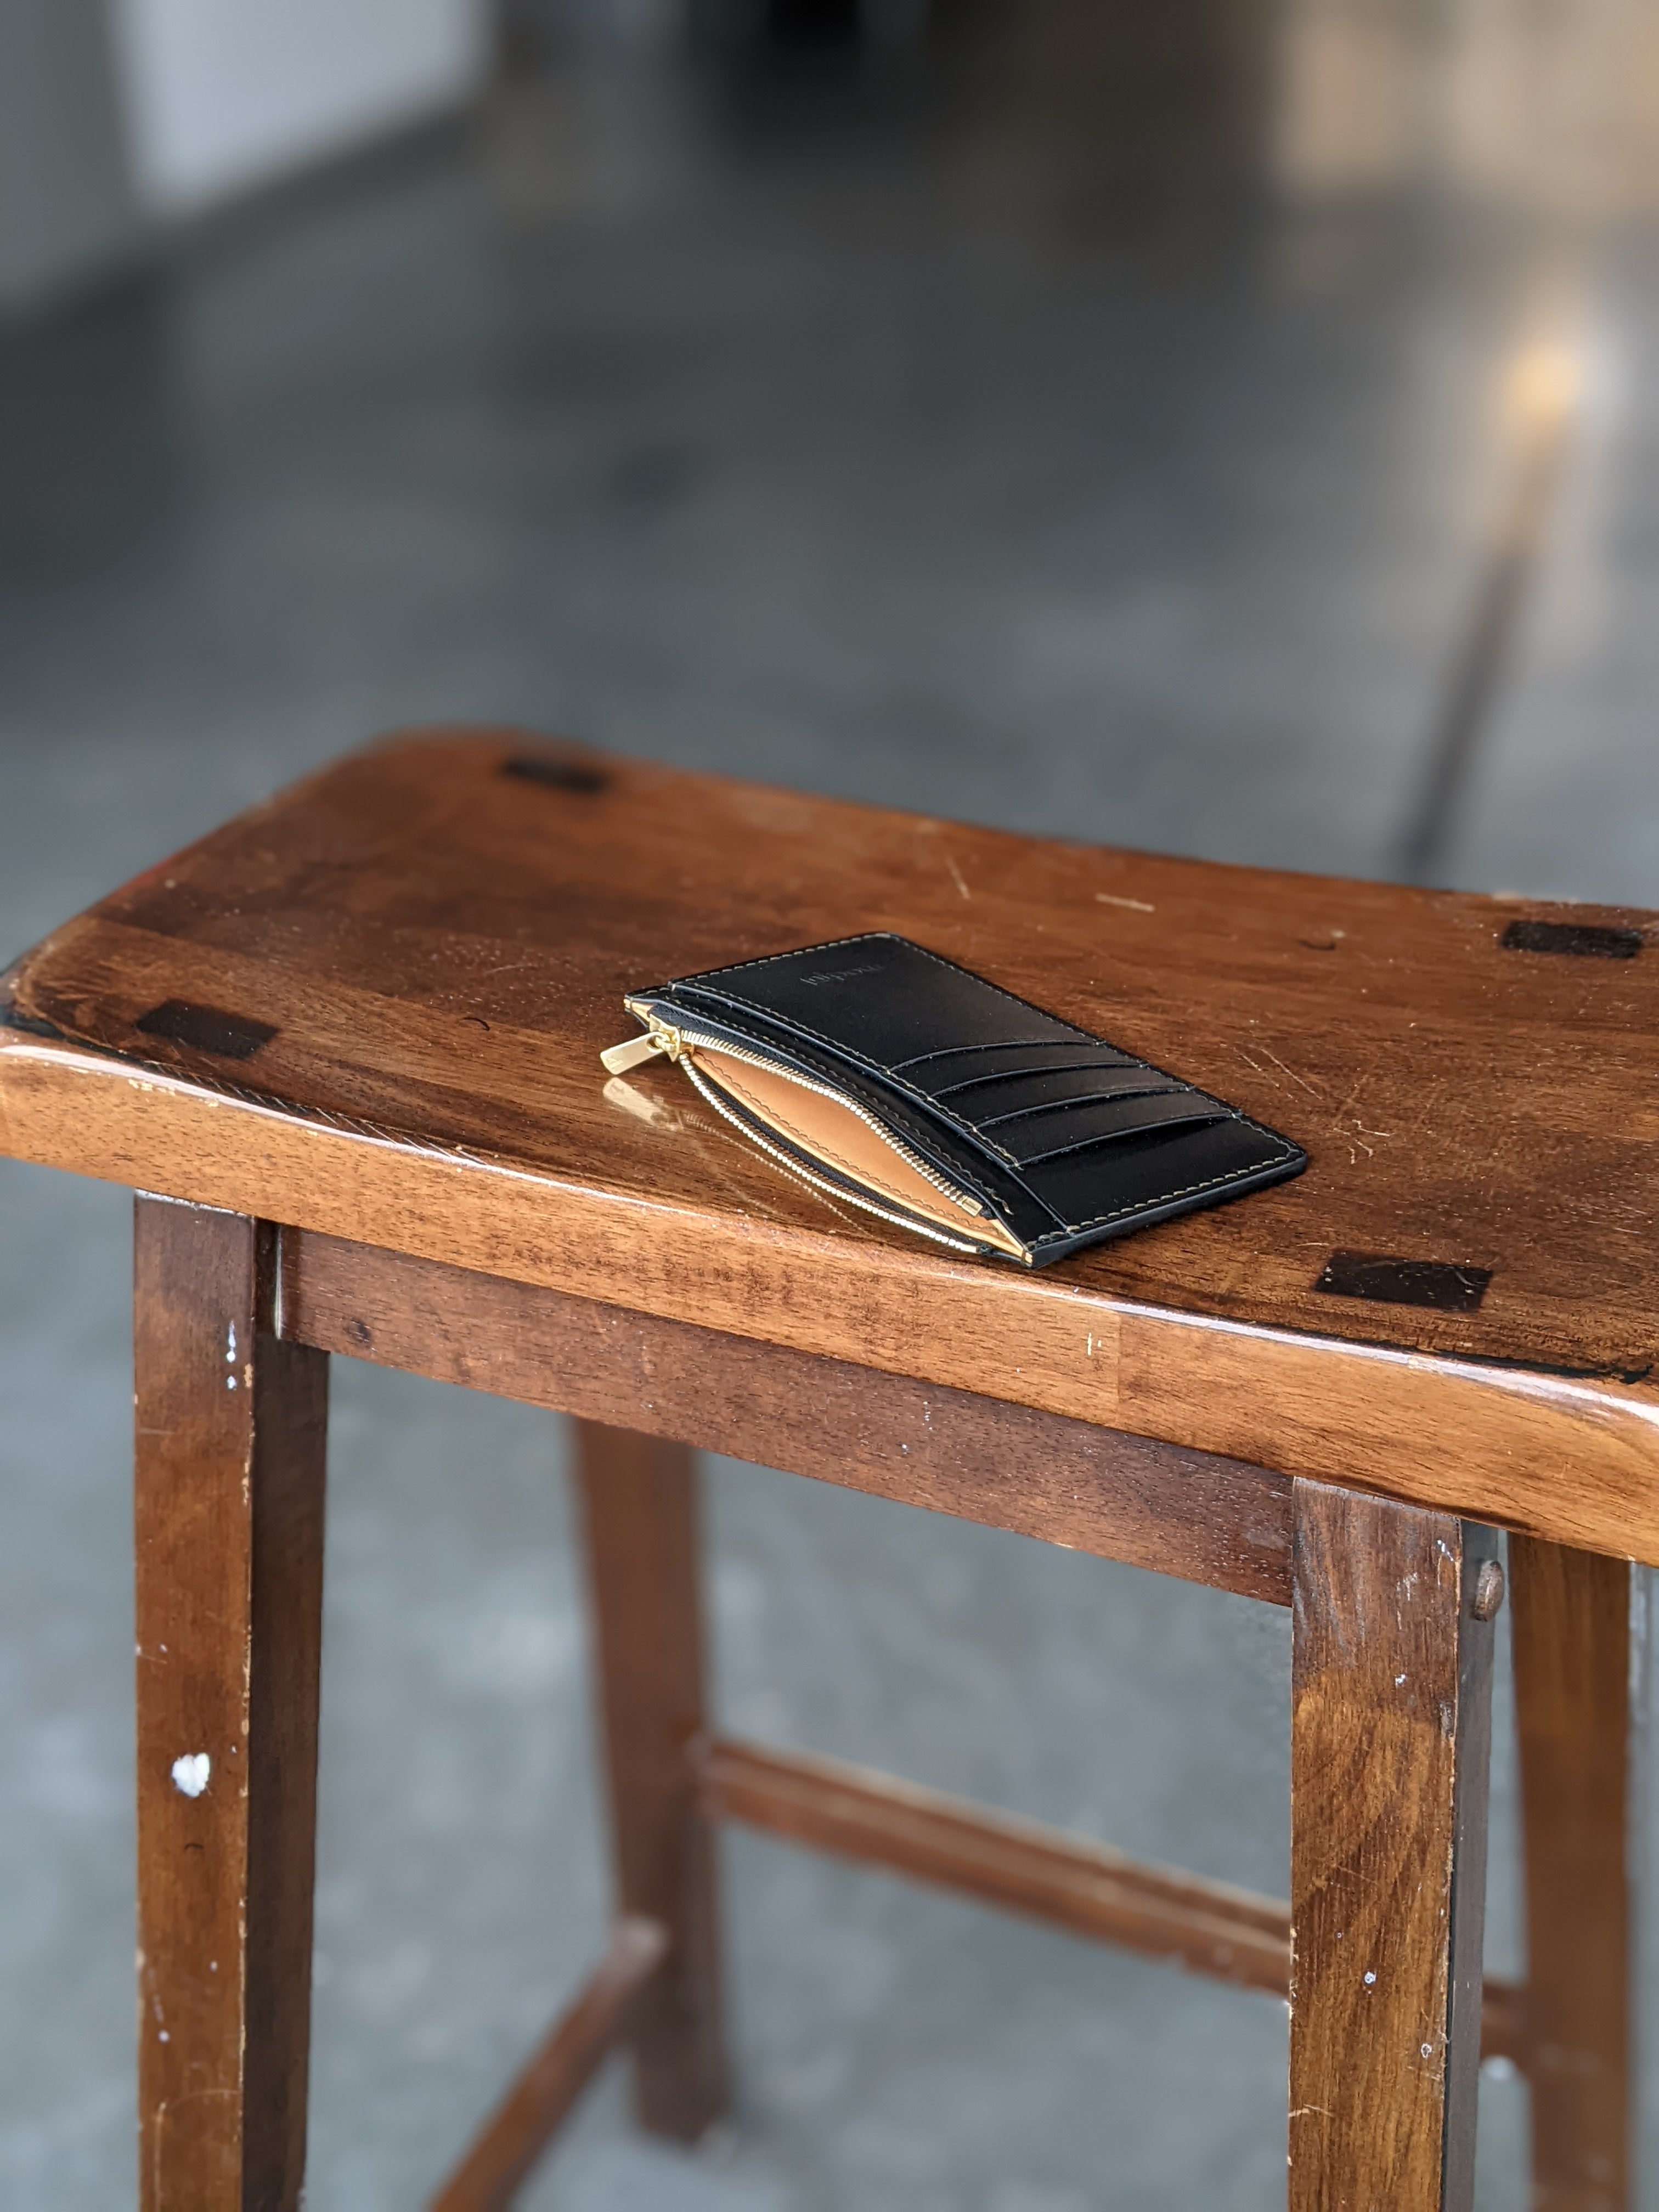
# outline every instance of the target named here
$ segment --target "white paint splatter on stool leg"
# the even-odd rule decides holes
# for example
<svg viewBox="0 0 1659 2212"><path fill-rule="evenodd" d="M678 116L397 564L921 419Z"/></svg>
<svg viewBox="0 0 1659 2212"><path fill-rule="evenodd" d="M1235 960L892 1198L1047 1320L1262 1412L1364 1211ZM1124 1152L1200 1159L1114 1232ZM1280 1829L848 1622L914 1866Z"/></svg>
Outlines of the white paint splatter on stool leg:
<svg viewBox="0 0 1659 2212"><path fill-rule="evenodd" d="M210 1756L205 1751L181 1755L173 1762L171 1771L174 1785L181 1793L191 1798L199 1797L207 1789L211 1770Z"/></svg>

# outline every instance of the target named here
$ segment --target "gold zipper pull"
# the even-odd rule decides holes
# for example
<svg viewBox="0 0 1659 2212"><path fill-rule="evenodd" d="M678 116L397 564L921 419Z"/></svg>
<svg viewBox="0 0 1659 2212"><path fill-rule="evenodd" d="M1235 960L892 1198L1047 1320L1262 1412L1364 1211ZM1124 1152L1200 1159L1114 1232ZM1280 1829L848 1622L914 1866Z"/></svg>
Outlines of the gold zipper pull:
<svg viewBox="0 0 1659 2212"><path fill-rule="evenodd" d="M654 1054L662 1054L677 1061L685 1050L679 1031L650 1014L646 1016L650 1025L647 1033L601 1052L602 1065L612 1074L623 1073L637 1066Z"/></svg>
<svg viewBox="0 0 1659 2212"><path fill-rule="evenodd" d="M639 1066L647 1060L669 1049L669 1040L661 1032L653 1030L604 1050L600 1055L603 1066L612 1075L623 1073Z"/></svg>

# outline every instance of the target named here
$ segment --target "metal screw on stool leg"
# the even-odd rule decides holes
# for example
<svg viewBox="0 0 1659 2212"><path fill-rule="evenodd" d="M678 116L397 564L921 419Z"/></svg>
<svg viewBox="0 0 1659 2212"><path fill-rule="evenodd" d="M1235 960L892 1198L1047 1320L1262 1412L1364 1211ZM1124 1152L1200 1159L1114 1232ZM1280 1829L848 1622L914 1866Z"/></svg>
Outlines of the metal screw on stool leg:
<svg viewBox="0 0 1659 2212"><path fill-rule="evenodd" d="M1477 1577L1472 1606L1474 1618L1485 1622L1493 1620L1502 1606L1505 1592L1505 1583L1503 1567L1495 1559L1483 1563Z"/></svg>

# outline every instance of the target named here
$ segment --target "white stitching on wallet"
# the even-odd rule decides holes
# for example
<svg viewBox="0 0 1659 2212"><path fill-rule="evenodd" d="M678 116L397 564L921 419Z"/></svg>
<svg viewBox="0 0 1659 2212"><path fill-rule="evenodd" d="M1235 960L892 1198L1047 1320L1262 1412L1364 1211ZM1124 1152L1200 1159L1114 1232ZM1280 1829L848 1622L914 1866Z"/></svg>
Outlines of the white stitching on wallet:
<svg viewBox="0 0 1659 2212"><path fill-rule="evenodd" d="M976 1126L896 1072L792 1015L772 1016L782 1024L821 1044L834 1054L858 1063L958 1128L967 1132L1018 1175L1021 1163L994 1140L984 1136ZM794 951L767 956L676 980L674 988L693 985L799 956L801 951L823 951L881 939L896 939L929 959L961 975L972 973L894 932L867 932ZM975 975L972 979L1021 1009L1056 1022L1081 1042L1121 1051L1103 1039L1023 1000L983 977ZM1190 1090L1196 1088L1171 1075L1170 1080ZM769 1010L752 1006L750 1010L765 1017ZM1150 1067L1152 1064L1139 1060L1135 1064ZM1153 1068L1154 1073L1164 1074L1168 1072Z"/></svg>
<svg viewBox="0 0 1659 2212"><path fill-rule="evenodd" d="M1001 1158L1024 1183L1025 1175L1020 1163L963 1117L951 1114L938 1100L890 1070L789 1015L775 1018L840 1056L850 1058L920 1103L927 1109L971 1133L972 1138ZM1272 1161L1260 1162L1078 1222L1066 1224L1033 1238L1030 1248L1034 1250L1081 1235L1089 1230L1138 1213L1153 1212L1176 1200L1262 1171ZM748 969L798 957L802 951L831 951L883 938L899 940L939 965L968 974L957 964L892 931L866 931L810 947L755 958L677 980L680 985L691 985L743 972ZM1279 1145L1279 1160L1291 1158L1295 1148L1249 1116L1162 1068L1131 1054L1136 1065L1169 1077L1170 1081L1224 1108L1229 1118ZM1022 1010L1044 1014L1086 1042L1107 1045L1110 1042L1022 1000L985 978L977 976L974 979ZM1001 1216L996 1201L953 1162L953 1170ZM1052 1213L1054 1210L1027 1187L1027 1195ZM767 1010L757 1007L754 1011L763 1015Z"/></svg>
<svg viewBox="0 0 1659 2212"><path fill-rule="evenodd" d="M1261 1171L1273 1162L1258 1163L1141 1201L1042 1236L1032 1240L1033 1249L1133 1213L1151 1211L1180 1199ZM1275 1135L1247 1116L1236 1113L1232 1118L1263 1136ZM1291 1158L1293 1147L1276 1138L1281 1143L1279 1159Z"/></svg>

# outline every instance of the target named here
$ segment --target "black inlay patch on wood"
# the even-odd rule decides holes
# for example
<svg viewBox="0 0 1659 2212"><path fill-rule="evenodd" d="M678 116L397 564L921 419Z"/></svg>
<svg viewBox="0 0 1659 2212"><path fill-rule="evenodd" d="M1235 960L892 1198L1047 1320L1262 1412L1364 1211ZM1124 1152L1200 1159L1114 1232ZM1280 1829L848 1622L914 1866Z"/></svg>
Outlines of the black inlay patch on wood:
<svg viewBox="0 0 1659 2212"><path fill-rule="evenodd" d="M275 1027L232 1012L179 1000L168 1000L141 1017L134 1025L141 1034L164 1038L212 1055L236 1060L248 1060L278 1033Z"/></svg>
<svg viewBox="0 0 1659 2212"><path fill-rule="evenodd" d="M1644 939L1640 930L1584 924L1552 922L1540 920L1515 920L1507 926L1499 942L1505 949L1572 957L1626 960L1635 957L1643 949Z"/></svg>
<svg viewBox="0 0 1659 2212"><path fill-rule="evenodd" d="M594 794L606 788L610 780L605 772L590 764L543 754L512 757L503 764L501 772L506 775L579 794Z"/></svg>
<svg viewBox="0 0 1659 2212"><path fill-rule="evenodd" d="M1330 1295L1428 1308L1441 1311L1467 1313L1479 1309L1493 1272L1482 1267L1340 1250L1331 1255L1313 1288Z"/></svg>

